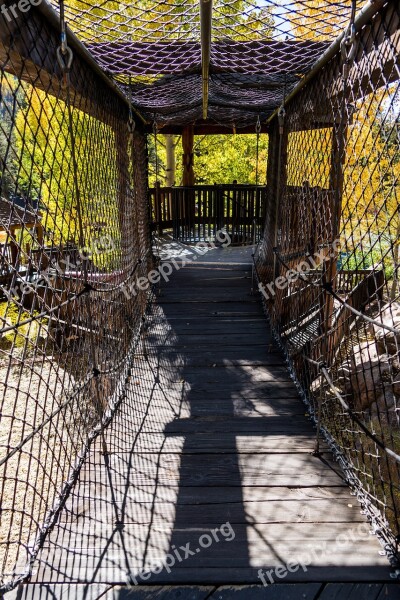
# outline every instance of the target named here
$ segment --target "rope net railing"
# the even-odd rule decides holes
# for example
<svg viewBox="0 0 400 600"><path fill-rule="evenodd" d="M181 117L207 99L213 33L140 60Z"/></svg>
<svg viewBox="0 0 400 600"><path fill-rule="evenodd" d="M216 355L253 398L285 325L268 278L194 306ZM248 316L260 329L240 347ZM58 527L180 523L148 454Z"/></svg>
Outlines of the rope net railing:
<svg viewBox="0 0 400 600"><path fill-rule="evenodd" d="M10 12L0 13L0 237L0 279L1 287L0 310L0 590L5 592L30 573L32 562L77 476L91 441L102 432L122 399L150 291L134 287L135 280L146 275L152 259L147 191L147 156L145 136L135 130L128 104L96 74L79 54L60 44L60 33L32 6L30 11L9 19Z"/></svg>
<svg viewBox="0 0 400 600"><path fill-rule="evenodd" d="M30 574L34 560L77 477L91 441L98 435L108 449L103 431L123 398L150 293L146 276L152 259L147 182L146 134L203 120L199 3L150 0L131 5L105 1L98 5L76 0L50 6L44 1L25 10L0 1L0 284L0 344L1 396L0 463L1 523L0 554L1 592L11 588ZM397 1L374 0L361 20L353 17L361 4L349 1L305 0L297 2L230 0L214 1L208 110L209 122L223 124L230 132L270 121L266 229L255 262L270 320L286 350L296 377L320 425L333 444L346 473L394 555L399 525L399 309L399 66L399 15ZM286 284L288 267L303 266L302 275ZM329 53L317 72L314 65L325 50ZM331 46L334 37L343 32L342 40Z"/></svg>
<svg viewBox="0 0 400 600"><path fill-rule="evenodd" d="M285 350L294 376L310 407L318 426L329 438L348 478L381 536L394 563L400 531L400 311L399 256L400 225L399 200L400 152L400 72L398 60L400 47L399 6L397 2L387 2L362 26L349 15L348 28L338 51L296 95L290 98L271 123L268 174L269 205L264 238L254 258L266 310L276 333Z"/></svg>

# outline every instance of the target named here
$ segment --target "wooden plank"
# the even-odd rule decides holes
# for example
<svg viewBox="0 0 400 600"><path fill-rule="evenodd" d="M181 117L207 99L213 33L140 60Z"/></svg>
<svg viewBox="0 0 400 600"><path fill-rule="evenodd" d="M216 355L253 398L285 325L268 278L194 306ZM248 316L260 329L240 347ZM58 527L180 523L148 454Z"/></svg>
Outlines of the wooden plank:
<svg viewBox="0 0 400 600"><path fill-rule="evenodd" d="M283 356L278 352L269 352L265 346L258 346L255 348L251 347L232 347L220 348L212 350L199 350L194 347L181 349L167 348L150 349L147 355L152 358L156 358L159 362L172 362L174 367L178 368L182 366L189 367L209 367L213 368L217 367L234 366L251 366L255 367L262 366L284 366L285 362Z"/></svg>
<svg viewBox="0 0 400 600"><path fill-rule="evenodd" d="M382 584L374 583L358 583L352 584L328 583L323 589L319 597L320 600L377 600L382 592ZM398 595L400 590L398 587L397 591Z"/></svg>
<svg viewBox="0 0 400 600"><path fill-rule="evenodd" d="M202 316L213 317L237 317L263 315L261 306L257 303L247 303L232 301L234 302L204 303L196 303L190 304L190 309L185 303L185 311L182 315L182 306L176 303L170 305L162 304L165 315L169 318L184 318L188 320Z"/></svg>
<svg viewBox="0 0 400 600"><path fill-rule="evenodd" d="M148 335L170 335L183 336L198 335L217 336L221 335L240 336L252 333L259 335L265 334L266 339L272 336L267 328L265 318L261 316L257 318L239 318L234 320L229 318L214 319L211 324L206 320L176 320L167 327L163 323L159 323L151 325L146 329Z"/></svg>
<svg viewBox="0 0 400 600"><path fill-rule="evenodd" d="M182 586L178 587L174 586L143 586L137 585L128 587L119 587L115 586L104 596L104 600L149 600L153 599L160 600L208 600L215 589L213 586Z"/></svg>
<svg viewBox="0 0 400 600"><path fill-rule="evenodd" d="M258 436L247 435L241 436L226 436L225 432L221 433L187 433L184 438L180 435L167 437L162 433L142 433L138 435L134 432L124 434L122 426L117 424L106 438L109 453L124 453L129 452L167 454L176 453L181 455L199 453L230 453L235 452L239 454L268 453L284 453L289 452L312 453L315 442L314 437L307 435L286 436L288 435ZM328 452L328 447L322 440L320 446L321 452Z"/></svg>
<svg viewBox="0 0 400 600"><path fill-rule="evenodd" d="M379 596L377 600L398 600L399 596L399 583L397 582L398 583L394 583L390 584L386 583L382 586L382 589Z"/></svg>
<svg viewBox="0 0 400 600"><path fill-rule="evenodd" d="M257 524L256 529L251 523L231 525L227 530L227 536L219 534L219 541L197 552L203 535L212 535L212 530L219 529L221 524L214 521L200 527L181 524L177 515L178 527L168 525L166 514L166 525L159 527L137 524L126 524L123 528L123 537L133 541L125 550L132 568L142 568L142 550L148 543L148 551L144 562L149 566L163 558L172 546L181 547L188 543L194 554L174 565L174 570L195 566L200 569L208 567L247 568L251 559L252 567L264 567L268 565L284 565L291 561L315 567L383 567L389 576L390 568L385 557L379 555L375 539L368 535L368 527L365 523L362 533L358 534L359 524L337 523L334 529L331 523L320 523L317 528L314 523L293 523L289 526L285 523L276 523L273 528L268 524ZM79 556L83 565L95 565L100 558L105 563L115 562L120 568L124 566L121 538L113 523L107 524L94 522L85 531L71 532L61 527L57 540L58 550L54 557L59 567L68 567ZM45 543L40 559L47 560L51 555L51 544ZM337 537L349 539L349 543L338 547L336 543Z"/></svg>
<svg viewBox="0 0 400 600"><path fill-rule="evenodd" d="M131 426L144 435L153 434L163 434L168 437L181 438L183 442L189 434L211 434L216 436L225 434L226 438L242 436L246 438L251 437L268 437L285 436L289 437L306 436L313 440L315 436L315 430L309 425L296 421L302 418L297 416L289 425L285 425L286 417L282 423L277 422L270 426L259 422L263 418L257 419L248 416L248 421L255 421L254 425L245 422L239 417L234 419L223 416L218 419L198 417L194 419L182 419L175 421L153 422L160 411L153 411L148 420L144 412L131 420ZM125 435L126 427L115 427L111 435ZM233 427L227 434L227 426ZM267 422L275 417L266 417ZM287 451L288 443L283 451ZM278 447L275 452L279 453Z"/></svg>
<svg viewBox="0 0 400 600"><path fill-rule="evenodd" d="M210 521L210 514L215 522L224 523L228 521L232 524L246 524L246 515L251 514L258 524L289 523L363 523L364 519L360 512L361 508L358 504L350 504L347 498L340 498L335 500L335 512L332 511L332 498L326 499L307 499L302 501L298 498L291 500L281 498L277 500L240 501L234 502L207 503L199 505L192 504L180 505L179 512L179 518L182 523L190 523L192 527L207 525ZM93 514L97 515L96 522L106 524L112 522L115 518L115 506L122 517L124 525L135 524L150 524L156 527L165 524L166 516L171 510L171 503L156 499L152 502L143 503L117 501L114 505L111 501L96 500L81 502L76 508L76 516L74 520L74 528L89 529L90 525L93 520ZM59 523L68 523L68 512L65 513ZM222 498L223 498L223 489L220 489Z"/></svg>
<svg viewBox="0 0 400 600"><path fill-rule="evenodd" d="M158 485L170 485L177 484L181 487L214 486L235 486L242 487L259 485L280 486L317 486L326 484L337 485L342 481L338 474L331 468L328 461L322 462L319 458L303 454L260 454L254 455L220 454L195 454L181 458L175 454L165 454L159 455L135 453L131 456L109 456L111 474L124 479L128 477L131 484L139 486L154 485L155 480ZM99 469L97 479L100 480L107 477L105 469Z"/></svg>
<svg viewBox="0 0 400 600"><path fill-rule="evenodd" d="M147 332L145 340L149 343L165 344L165 347L172 348L184 347L188 349L195 347L209 347L215 340L215 331L210 331L206 333L192 333L173 331L165 332L165 343L163 337L163 333L157 333ZM218 347L221 348L236 346L244 347L263 346L267 346L272 345L276 348L274 340L271 334L265 329L253 330L250 342L248 332L237 333L232 331L218 333Z"/></svg>
<svg viewBox="0 0 400 600"><path fill-rule="evenodd" d="M306 420L298 419L289 419L285 417L268 417L255 419L251 417L225 418L227 417L215 418L199 418L177 419L167 424L164 433L170 435L193 433L223 433L227 436L248 435L246 434L263 436L280 435L286 434L288 436L309 434L310 438L314 436L314 429L312 424ZM151 427L157 427L149 423L149 431Z"/></svg>
<svg viewBox="0 0 400 600"><path fill-rule="evenodd" d="M230 385L231 388L241 391L243 384L247 384L251 386L261 383L274 385L280 383L288 383L288 371L286 367L277 365L268 366L260 365L255 369L248 365L242 365L240 369L232 365L220 366L215 368L199 367L192 366L179 369L173 365L163 363L162 370L158 378L160 382L166 381L170 381L169 376L174 381L182 381L183 377L190 385L197 385L200 389L204 383L212 383L221 386ZM137 363L139 359L135 359L134 364L134 372ZM151 365L151 356L149 360Z"/></svg>
<svg viewBox="0 0 400 600"><path fill-rule="evenodd" d="M322 586L320 583L292 584L280 583L278 579L275 585L270 585L267 587L259 585L247 586L221 586L210 596L210 600L302 600L316 600L318 597L318 593Z"/></svg>
<svg viewBox="0 0 400 600"><path fill-rule="evenodd" d="M344 483L339 486L297 487L281 487L255 486L241 489L233 486L223 487L217 486L213 488L185 487L179 490L171 486L154 490L147 488L135 488L128 483L123 495L117 493L117 497L113 499L109 485L100 483L95 486L91 480L91 472L81 472L79 487L74 490L67 503L64 520L73 522L76 516L76 505L84 505L87 511L92 502L103 502L107 504L115 502L137 503L139 505L162 501L172 506L201 505L205 504L220 505L244 502L260 501L265 500L267 509L269 502L275 502L281 500L297 500L302 503L311 500L328 500L333 504L344 501L354 506L356 501ZM99 514L92 511L91 516Z"/></svg>
<svg viewBox="0 0 400 600"><path fill-rule="evenodd" d="M270 416L304 416L306 411L303 403L297 398L282 398L276 401L270 398L267 400L256 398L251 399L245 398L241 400L234 400L231 398L223 399L216 397L211 398L206 396L191 401L189 409L191 418L198 417L225 416L230 417L252 417L256 418Z"/></svg>
<svg viewBox="0 0 400 600"><path fill-rule="evenodd" d="M316 437L307 432L290 436L278 432L273 435L254 434L251 432L239 433L227 436L224 432L216 432L208 431L201 433L183 433L170 434L166 438L161 426L158 432L146 431L144 426L140 432L125 433L123 427L117 423L111 432L106 432L105 437L108 453L130 453L134 452L164 454L201 454L208 453L223 454L230 453L245 454L260 453L269 454L276 453L280 454L291 453L312 453ZM321 441L321 452L325 453L329 452L328 446Z"/></svg>
<svg viewBox="0 0 400 600"><path fill-rule="evenodd" d="M259 581L258 574L259 568L247 567L219 567L193 568L184 568L174 569L169 573L165 571L159 574L152 574L150 581L146 581L146 585L161 584L167 585L187 584L214 585L224 584L228 581L232 584L252 584ZM103 579L113 584L126 584L126 570L121 565L124 560L119 559L116 564L110 564L105 561L96 564L97 568L87 565L82 559L72 571L70 566L64 571L55 565L54 568L39 565L37 572L32 577L33 581L37 580L54 581L61 579L69 582L80 581L91 583L96 580ZM305 573L301 568L295 574L289 573L285 578L285 582L303 583L312 581L327 582L337 581L342 582L352 582L356 580L360 582L376 581L387 582L389 575L387 567L373 565L348 567L331 565L326 567L309 567ZM276 567L265 564L263 569L267 570ZM137 570L133 569L132 576L141 572L139 567Z"/></svg>
<svg viewBox="0 0 400 600"><path fill-rule="evenodd" d="M12 591L7 593L6 600L97 600L106 596L108 592L112 590L111 584L104 584L94 583L89 585L81 584L77 584L47 583L37 583L35 584L28 584L20 585Z"/></svg>

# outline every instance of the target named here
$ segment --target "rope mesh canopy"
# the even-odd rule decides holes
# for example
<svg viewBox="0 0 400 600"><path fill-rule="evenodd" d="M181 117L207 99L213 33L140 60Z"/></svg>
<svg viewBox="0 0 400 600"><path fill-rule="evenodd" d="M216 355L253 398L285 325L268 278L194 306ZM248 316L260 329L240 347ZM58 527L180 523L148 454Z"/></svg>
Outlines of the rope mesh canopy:
<svg viewBox="0 0 400 600"><path fill-rule="evenodd" d="M352 6L351 1L308 0L291 3L271 1L220 0L213 2L212 17L208 119L212 122L238 128L255 124L258 115L263 121L281 104L282 100L347 24ZM159 126L181 126L202 119L202 88L199 2L195 0L181 2L153 0L132 4L107 1L96 7L79 0L65 3L66 18L72 31L76 33L103 69L115 79L148 121L156 121ZM131 80L130 92L126 87Z"/></svg>

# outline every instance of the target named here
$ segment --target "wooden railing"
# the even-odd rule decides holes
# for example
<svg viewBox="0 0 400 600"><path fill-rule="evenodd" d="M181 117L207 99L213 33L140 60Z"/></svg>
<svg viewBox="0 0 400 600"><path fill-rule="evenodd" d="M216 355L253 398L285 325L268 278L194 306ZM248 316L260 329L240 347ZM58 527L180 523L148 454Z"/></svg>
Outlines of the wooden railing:
<svg viewBox="0 0 400 600"><path fill-rule="evenodd" d="M266 186L244 185L233 185L221 185L185 187L157 187L149 190L153 215L153 226L160 234L167 230L172 230L174 238L184 242L213 239L218 231L224 230L230 235L232 244L247 244L258 240L262 234L265 220Z"/></svg>

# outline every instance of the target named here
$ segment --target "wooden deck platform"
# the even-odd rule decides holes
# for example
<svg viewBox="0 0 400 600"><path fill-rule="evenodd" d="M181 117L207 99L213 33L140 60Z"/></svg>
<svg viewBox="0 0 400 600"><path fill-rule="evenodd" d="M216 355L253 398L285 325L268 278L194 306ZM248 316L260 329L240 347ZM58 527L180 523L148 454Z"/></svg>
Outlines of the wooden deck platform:
<svg viewBox="0 0 400 600"><path fill-rule="evenodd" d="M173 274L154 306L126 399L106 433L108 454L104 456L98 439L62 514L60 522L48 538L35 566L32 582L12 594L19 598L78 598L133 599L230 600L293 599L320 600L391 600L399 597L399 588L390 577L390 571L377 539L369 533L369 527L326 446L320 459L311 455L315 432L270 332L258 297L251 294L250 250L218 248Z"/></svg>

